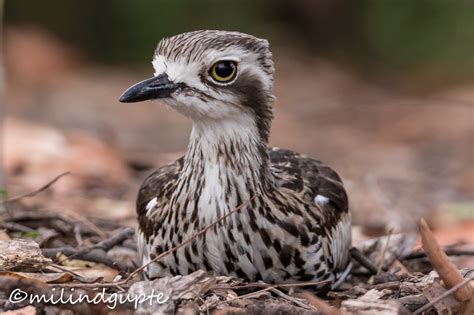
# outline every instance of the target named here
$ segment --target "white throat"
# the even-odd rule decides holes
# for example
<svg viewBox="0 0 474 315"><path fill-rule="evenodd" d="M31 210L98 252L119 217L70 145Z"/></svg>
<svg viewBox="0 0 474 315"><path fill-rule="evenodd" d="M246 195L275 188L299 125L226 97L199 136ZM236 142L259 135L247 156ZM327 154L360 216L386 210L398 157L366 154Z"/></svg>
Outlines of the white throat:
<svg viewBox="0 0 474 315"><path fill-rule="evenodd" d="M224 145L229 146L232 144L242 146L242 150L246 147L250 148L259 145L260 140L256 125L253 119L246 115L240 115L238 116L219 120L209 119L199 119L193 121L193 126L190 138L190 148L194 144L199 143L201 147L209 158L213 157L217 148Z"/></svg>
<svg viewBox="0 0 474 315"><path fill-rule="evenodd" d="M249 117L243 117L221 121L200 121L194 122L189 145L183 168L175 195L180 204L186 198L197 200L200 221L210 224L218 218L234 209L257 194L263 194L265 187L266 177L270 174L267 163L266 151L266 144L261 141L254 121ZM187 214L192 215L193 208L188 205Z"/></svg>

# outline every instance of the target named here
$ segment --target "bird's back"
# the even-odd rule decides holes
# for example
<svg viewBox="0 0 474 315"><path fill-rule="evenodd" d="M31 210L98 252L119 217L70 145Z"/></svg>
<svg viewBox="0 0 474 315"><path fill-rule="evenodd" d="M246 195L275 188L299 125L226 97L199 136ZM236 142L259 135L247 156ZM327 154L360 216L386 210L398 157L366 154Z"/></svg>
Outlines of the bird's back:
<svg viewBox="0 0 474 315"><path fill-rule="evenodd" d="M349 210L348 199L347 194L340 177L333 169L319 161L293 151L279 148L271 148L268 152L271 163L271 169L277 185L280 189L289 189L311 206L315 205L318 208L309 207L314 211L320 211L321 225L326 231L327 238L324 241L327 247L326 254L332 265L336 274L344 271L349 261L349 253L348 251L351 246L351 216Z"/></svg>

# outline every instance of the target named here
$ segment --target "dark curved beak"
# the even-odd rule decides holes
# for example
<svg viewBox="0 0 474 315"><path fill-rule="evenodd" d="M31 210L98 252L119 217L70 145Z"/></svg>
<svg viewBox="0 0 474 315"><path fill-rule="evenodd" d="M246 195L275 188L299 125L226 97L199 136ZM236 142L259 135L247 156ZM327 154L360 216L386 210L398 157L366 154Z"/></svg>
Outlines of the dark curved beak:
<svg viewBox="0 0 474 315"><path fill-rule="evenodd" d="M119 101L126 103L137 102L168 97L181 86L181 84L177 84L169 80L168 76L164 73L152 78L137 83L129 88L120 96Z"/></svg>

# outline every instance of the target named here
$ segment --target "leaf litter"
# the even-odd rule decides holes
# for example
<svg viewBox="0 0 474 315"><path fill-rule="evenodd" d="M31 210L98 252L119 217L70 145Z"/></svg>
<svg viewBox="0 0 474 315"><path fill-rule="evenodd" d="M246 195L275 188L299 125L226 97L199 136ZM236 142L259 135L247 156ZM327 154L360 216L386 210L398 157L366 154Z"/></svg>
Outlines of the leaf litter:
<svg viewBox="0 0 474 315"><path fill-rule="evenodd" d="M102 293L106 299L95 304L86 302L57 304L49 302L37 302L33 304L36 312L46 310L52 314L93 312L100 314L114 313L127 314L159 314L170 313L195 314L199 313L222 314L272 314L277 313L300 314L470 314L472 307L474 268L459 269L454 262L457 257L474 256L474 249L469 245L459 243L442 249L424 219L419 224L422 243L422 249L415 248L416 235L396 233L360 242L352 249L354 267L351 274L337 290L316 293L311 289L322 283L309 283L299 282L284 284L248 283L229 277L218 277L199 271L186 276L166 277L152 281L142 280L141 270L135 260L136 250L133 229L115 222L101 219L64 215L45 210L31 209L23 204L25 198L32 198L46 190L66 174L62 174L37 190L4 200L1 205L15 205L15 214L8 211L1 212L0 257L0 310L16 314L27 314L33 311L28 303L11 303L8 298L12 291L19 288L30 294L58 296L59 289L72 300L82 295L93 297ZM110 307L110 301L116 296L145 297L160 293L162 298L151 301L145 299L139 303L133 300ZM221 222L225 218L221 218L189 240L154 259L166 256L193 239L204 235L209 228Z"/></svg>

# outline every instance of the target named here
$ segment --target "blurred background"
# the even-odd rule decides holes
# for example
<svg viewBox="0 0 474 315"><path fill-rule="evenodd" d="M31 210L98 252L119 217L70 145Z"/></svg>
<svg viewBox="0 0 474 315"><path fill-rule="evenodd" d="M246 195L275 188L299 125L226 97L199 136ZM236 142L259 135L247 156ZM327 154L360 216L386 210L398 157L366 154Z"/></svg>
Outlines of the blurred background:
<svg viewBox="0 0 474 315"><path fill-rule="evenodd" d="M35 206L90 216L111 218L129 225L135 224L134 201L139 184L150 170L181 156L186 148L191 122L159 103L121 104L116 100L129 85L152 75L151 58L158 41L163 37L198 29L218 29L242 31L270 40L277 69L275 80L276 112L270 144L306 153L331 165L342 175L349 190L354 224L368 234L381 234L391 228L408 231L414 229L418 218L423 215L436 227L445 231L446 243L461 240L474 242L474 1L408 1L313 1L309 0L209 1L44 0L40 1L6 0L4 6L3 47L6 104L3 109L4 177L7 194L14 195L37 188L61 172L73 172L38 199L31 201Z"/></svg>

